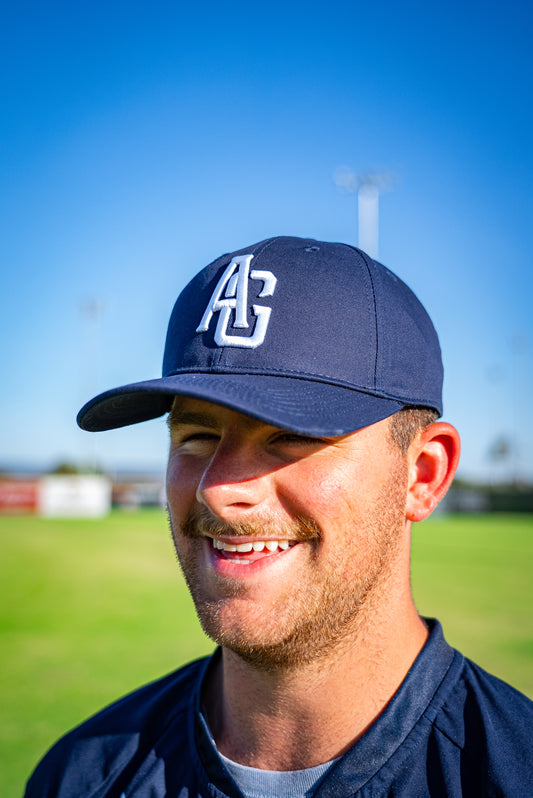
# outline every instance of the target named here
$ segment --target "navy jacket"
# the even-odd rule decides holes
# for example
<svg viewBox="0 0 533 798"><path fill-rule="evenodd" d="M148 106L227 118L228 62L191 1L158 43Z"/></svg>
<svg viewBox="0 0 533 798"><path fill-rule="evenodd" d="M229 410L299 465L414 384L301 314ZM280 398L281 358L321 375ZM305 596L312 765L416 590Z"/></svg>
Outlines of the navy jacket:
<svg viewBox="0 0 533 798"><path fill-rule="evenodd" d="M482 670L446 643L439 623L435 621L430 637L392 701L366 734L334 765L316 789L316 798L412 798L509 797L526 798L533 795L533 703L513 688ZM204 659L189 665L129 695L82 724L59 741L43 759L28 782L24 798L242 798L242 794L222 764L199 721L199 695L201 682L210 659Z"/></svg>

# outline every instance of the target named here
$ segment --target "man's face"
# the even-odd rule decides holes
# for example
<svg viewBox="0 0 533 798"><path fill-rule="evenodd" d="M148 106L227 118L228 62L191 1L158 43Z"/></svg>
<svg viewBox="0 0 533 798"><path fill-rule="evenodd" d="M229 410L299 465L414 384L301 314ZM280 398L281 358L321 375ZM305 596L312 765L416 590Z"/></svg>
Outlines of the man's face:
<svg viewBox="0 0 533 798"><path fill-rule="evenodd" d="M204 629L215 640L261 668L299 665L322 656L353 633L361 617L387 601L388 587L404 564L407 537L404 512L407 475L406 461L389 440L388 419L341 438L321 439L296 435L208 402L178 397L170 419L171 440L167 477L169 516L176 550Z"/></svg>

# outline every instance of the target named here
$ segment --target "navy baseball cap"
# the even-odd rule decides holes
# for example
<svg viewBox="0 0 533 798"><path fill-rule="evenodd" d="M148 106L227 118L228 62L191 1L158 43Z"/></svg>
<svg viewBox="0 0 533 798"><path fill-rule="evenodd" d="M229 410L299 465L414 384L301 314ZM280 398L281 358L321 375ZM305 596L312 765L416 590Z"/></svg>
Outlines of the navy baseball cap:
<svg viewBox="0 0 533 798"><path fill-rule="evenodd" d="M395 274L353 246L291 237L276 237L220 257L196 275L178 297L169 322L161 377L112 389L90 400L78 414L78 424L85 430L98 432L155 418L169 412L175 395L194 397L219 404L284 429L308 435L340 436L374 423L409 405L427 406L442 413L442 361L437 335L427 312L410 289Z"/></svg>

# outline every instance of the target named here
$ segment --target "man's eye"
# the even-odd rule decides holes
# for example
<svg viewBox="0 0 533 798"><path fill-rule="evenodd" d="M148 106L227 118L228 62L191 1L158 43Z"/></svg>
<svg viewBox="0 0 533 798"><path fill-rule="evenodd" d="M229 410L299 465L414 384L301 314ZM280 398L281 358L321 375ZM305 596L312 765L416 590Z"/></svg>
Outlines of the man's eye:
<svg viewBox="0 0 533 798"><path fill-rule="evenodd" d="M175 432L172 436L172 443L178 448L188 451L195 451L203 450L217 444L219 437L215 433L207 432L197 432L185 433Z"/></svg>

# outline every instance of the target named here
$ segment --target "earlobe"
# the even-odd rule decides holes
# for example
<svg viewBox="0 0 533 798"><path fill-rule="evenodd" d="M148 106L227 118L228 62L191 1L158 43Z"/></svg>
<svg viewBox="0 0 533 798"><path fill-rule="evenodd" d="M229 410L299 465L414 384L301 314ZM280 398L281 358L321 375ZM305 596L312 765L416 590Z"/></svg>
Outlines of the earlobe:
<svg viewBox="0 0 533 798"><path fill-rule="evenodd" d="M459 460L460 450L460 440L458 432L452 425L445 422L436 422L425 429L412 443L408 454L409 462L409 477L406 507L406 519L415 522L421 521L428 517L447 492L455 474Z"/></svg>

